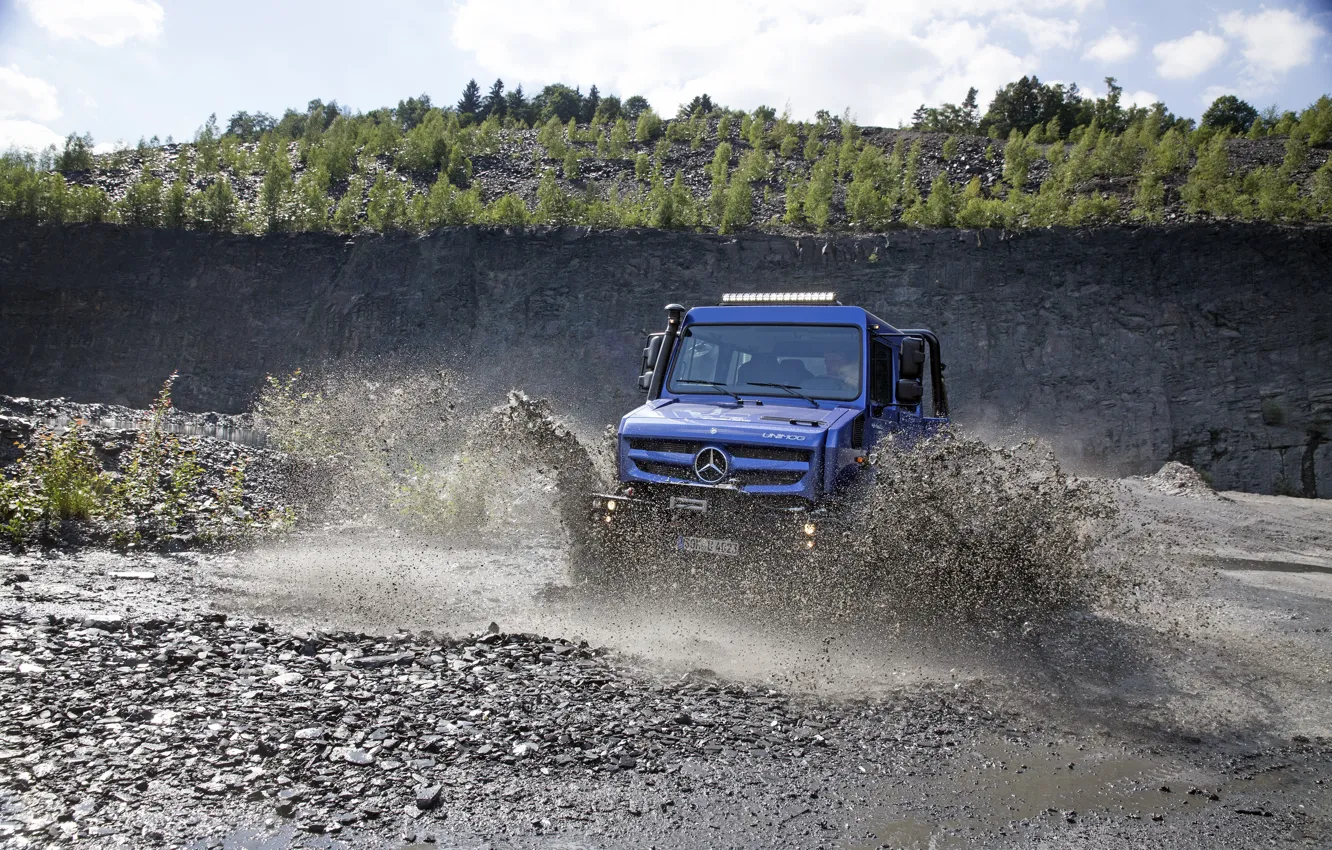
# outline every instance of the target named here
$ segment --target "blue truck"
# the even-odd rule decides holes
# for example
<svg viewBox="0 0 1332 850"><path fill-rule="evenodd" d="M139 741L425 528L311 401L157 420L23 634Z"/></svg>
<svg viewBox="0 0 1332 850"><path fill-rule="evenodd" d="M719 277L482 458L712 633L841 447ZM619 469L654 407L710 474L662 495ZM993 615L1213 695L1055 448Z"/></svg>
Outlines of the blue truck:
<svg viewBox="0 0 1332 850"><path fill-rule="evenodd" d="M782 551L810 553L834 545L874 477L871 449L889 437L909 444L939 431L949 420L939 340L929 329L898 329L860 307L841 305L832 292L726 293L717 306L666 306L666 330L651 334L643 351L639 386L648 400L619 420L616 448L617 484L613 492L592 493L588 529L592 543L633 543L631 557L639 560L765 558Z"/></svg>

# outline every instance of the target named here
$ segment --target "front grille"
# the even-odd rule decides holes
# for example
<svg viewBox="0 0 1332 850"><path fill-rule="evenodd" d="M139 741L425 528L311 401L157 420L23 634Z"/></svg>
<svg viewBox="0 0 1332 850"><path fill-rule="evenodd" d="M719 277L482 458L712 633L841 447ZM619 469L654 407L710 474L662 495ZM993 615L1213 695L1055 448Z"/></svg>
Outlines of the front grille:
<svg viewBox="0 0 1332 850"><path fill-rule="evenodd" d="M792 485L798 483L808 471L754 470L734 470L727 480L739 485ZM691 467L680 466L659 462L636 459L632 462L643 472L689 482L701 483Z"/></svg>
<svg viewBox="0 0 1332 850"><path fill-rule="evenodd" d="M705 444L701 442L653 438L629 438L629 449L636 450L658 452L695 454L703 448Z"/></svg>
<svg viewBox="0 0 1332 850"><path fill-rule="evenodd" d="M740 445L734 445L724 447L732 456L746 458L793 462L808 462L810 455L810 450L781 447L775 447Z"/></svg>

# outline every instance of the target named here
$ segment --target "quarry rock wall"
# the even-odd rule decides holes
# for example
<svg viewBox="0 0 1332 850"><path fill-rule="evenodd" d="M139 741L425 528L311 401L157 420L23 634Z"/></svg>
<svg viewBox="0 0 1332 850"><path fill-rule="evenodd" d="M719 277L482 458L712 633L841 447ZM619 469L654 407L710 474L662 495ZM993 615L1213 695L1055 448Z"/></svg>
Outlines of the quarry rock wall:
<svg viewBox="0 0 1332 850"><path fill-rule="evenodd" d="M654 231L451 229L421 237L300 234L253 237L95 225L45 226L0 221L0 393L145 406L168 373L180 371L175 403L186 410L242 411L268 376L357 360L387 373L407 365L451 368L479 378L477 393L514 386L542 396L588 429L601 428L641 400L635 381L644 334L664 325L664 303L714 304L722 291L827 289L899 326L933 328L941 337L954 418L964 426L999 439L1046 437L1073 470L1114 474L1151 473L1169 458L1192 464L1223 489L1332 497L1332 229L1229 225L1032 231L904 231L871 237L722 236Z"/></svg>

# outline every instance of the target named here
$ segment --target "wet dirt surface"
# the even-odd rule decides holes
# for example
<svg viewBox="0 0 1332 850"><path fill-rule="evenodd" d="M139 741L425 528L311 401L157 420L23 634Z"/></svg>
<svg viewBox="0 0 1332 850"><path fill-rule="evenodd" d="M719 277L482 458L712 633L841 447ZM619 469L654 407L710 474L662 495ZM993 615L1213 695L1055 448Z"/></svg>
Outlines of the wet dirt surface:
<svg viewBox="0 0 1332 850"><path fill-rule="evenodd" d="M887 847L1327 847L1332 835L1332 504L1274 497L1162 491L1140 480L1113 483L1122 523L1094 554L1107 569L1131 563L1134 581L1096 604L1042 619L975 626L867 603L860 618L793 616L788 608L699 596L607 597L569 587L559 526L542 516L455 543L346 526L312 531L251 552L125 556L91 551L0 557L0 766L0 846Z"/></svg>

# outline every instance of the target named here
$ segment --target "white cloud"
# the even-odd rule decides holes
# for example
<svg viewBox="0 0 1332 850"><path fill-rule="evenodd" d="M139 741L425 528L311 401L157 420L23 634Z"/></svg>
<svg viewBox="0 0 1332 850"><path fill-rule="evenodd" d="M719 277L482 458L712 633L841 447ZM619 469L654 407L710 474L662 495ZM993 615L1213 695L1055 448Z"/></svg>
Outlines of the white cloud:
<svg viewBox="0 0 1332 850"><path fill-rule="evenodd" d="M37 151L54 144L58 146L63 143L63 137L41 124L26 120L0 119L0 151L6 151L15 148Z"/></svg>
<svg viewBox="0 0 1332 850"><path fill-rule="evenodd" d="M1078 21L1034 16L1025 12L1016 12L1000 16L997 21L1000 25L1019 30L1025 35L1033 48L1042 51L1057 48L1069 49L1075 47L1080 26Z"/></svg>
<svg viewBox="0 0 1332 850"><path fill-rule="evenodd" d="M1130 106L1150 107L1154 103L1161 101L1161 98L1156 94L1152 92L1144 90L1140 90L1123 94L1121 98L1123 104Z"/></svg>
<svg viewBox="0 0 1332 850"><path fill-rule="evenodd" d="M1210 106L1215 99L1224 95L1239 95L1238 91L1232 87L1221 85L1213 85L1206 88L1200 96L1200 103L1204 106Z"/></svg>
<svg viewBox="0 0 1332 850"><path fill-rule="evenodd" d="M0 67L0 118L24 118L45 122L61 116L56 87L42 80L23 74L15 64L8 67Z"/></svg>
<svg viewBox="0 0 1332 850"><path fill-rule="evenodd" d="M155 0L20 0L38 25L56 37L74 39L86 39L100 46L116 46L132 39L153 40L161 33L164 17L163 7Z"/></svg>
<svg viewBox="0 0 1332 850"><path fill-rule="evenodd" d="M1226 51L1226 43L1223 38L1199 30L1180 39L1158 43L1152 50L1158 62L1157 71L1160 76L1169 79L1192 79L1215 65Z"/></svg>
<svg viewBox="0 0 1332 850"><path fill-rule="evenodd" d="M1057 19L1054 14L1085 8L1087 0L942 0L927 5L909 0L828 0L815 6L801 0L741 0L732 4L683 0L668 4L628 4L614 0L587 0L578 4L533 0L499 4L485 0L458 0L450 38L483 76L503 76L509 88L561 81L626 96L643 93L662 113L673 114L677 105L704 91L722 104L749 107L763 102L781 109L788 101L796 118L809 118L821 107L836 112L849 105L863 123L892 125L907 119L920 103L959 102L973 84L985 95L1023 74L1038 71L1041 50L1076 43L1076 22ZM1020 55L991 37L992 28L1022 27L1033 47L1032 55Z"/></svg>
<svg viewBox="0 0 1332 850"><path fill-rule="evenodd" d="M1286 9L1262 9L1250 16L1238 11L1227 13L1221 17L1222 30L1229 36L1242 42L1247 75L1258 80L1271 80L1275 75L1284 74L1313 60L1316 42L1327 33L1314 22Z"/></svg>
<svg viewBox="0 0 1332 850"><path fill-rule="evenodd" d="M1118 29L1112 28L1106 34L1091 45L1086 52L1086 57L1105 63L1116 63L1125 61L1135 55L1138 49L1138 42L1135 37L1123 34Z"/></svg>

